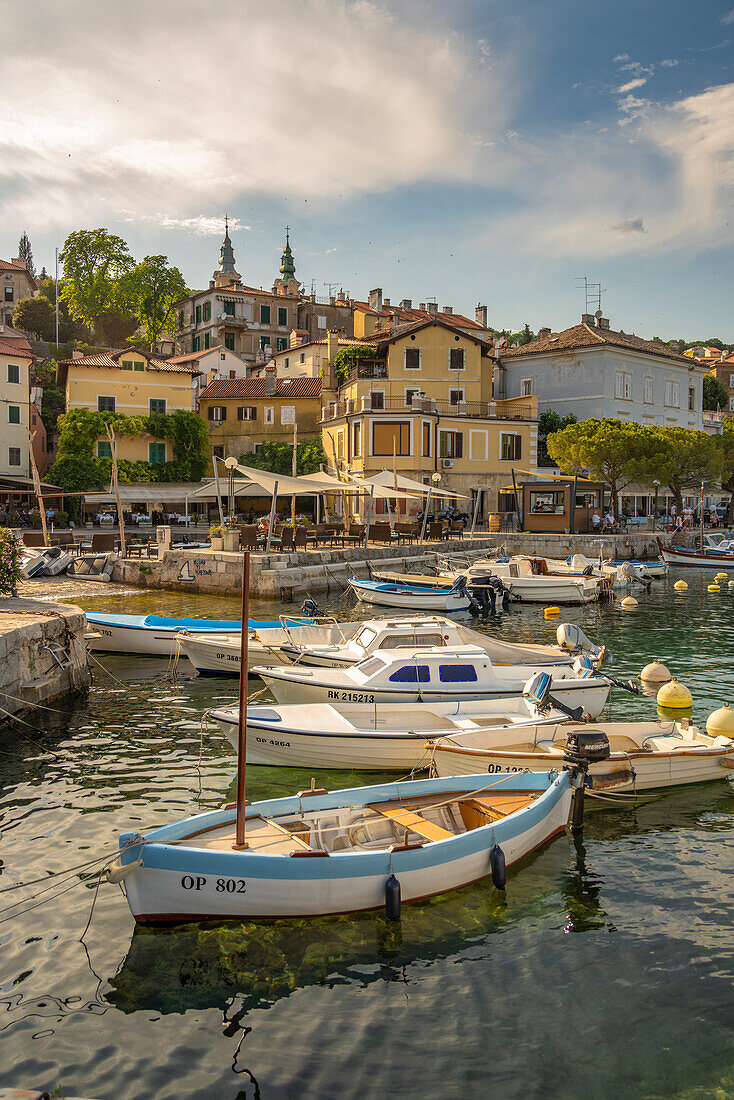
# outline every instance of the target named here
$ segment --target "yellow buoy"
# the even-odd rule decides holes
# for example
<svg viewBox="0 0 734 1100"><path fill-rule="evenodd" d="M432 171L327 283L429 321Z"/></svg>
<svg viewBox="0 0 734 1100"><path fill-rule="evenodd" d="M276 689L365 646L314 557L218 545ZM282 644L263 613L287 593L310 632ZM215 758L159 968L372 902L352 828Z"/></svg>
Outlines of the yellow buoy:
<svg viewBox="0 0 734 1100"><path fill-rule="evenodd" d="M718 584L710 584L706 587L708 591L714 593L722 591Z"/></svg>
<svg viewBox="0 0 734 1100"><path fill-rule="evenodd" d="M671 679L671 674L667 667L658 660L658 658L654 658L653 662L646 665L640 673L640 677L641 681L653 684L661 684L667 682Z"/></svg>
<svg viewBox="0 0 734 1100"><path fill-rule="evenodd" d="M674 589L680 592L684 591L688 589L688 584L682 579L678 579L674 584Z"/></svg>
<svg viewBox="0 0 734 1100"><path fill-rule="evenodd" d="M722 707L711 713L707 719L706 728L707 733L712 736L719 736L734 737L734 712L727 703Z"/></svg>
<svg viewBox="0 0 734 1100"><path fill-rule="evenodd" d="M623 598L621 602L621 607L625 609L635 609L638 605L638 601L632 596L628 595Z"/></svg>
<svg viewBox="0 0 734 1100"><path fill-rule="evenodd" d="M722 580L726 580L728 579L728 575L724 572L718 572L715 576L715 580L719 581Z"/></svg>
<svg viewBox="0 0 734 1100"><path fill-rule="evenodd" d="M667 708L683 709L688 708L692 705L692 696L690 691L673 676L670 681L662 685L657 693L657 705Z"/></svg>
<svg viewBox="0 0 734 1100"><path fill-rule="evenodd" d="M544 609L544 616L546 619L554 617L560 615L560 608L557 606L549 606Z"/></svg>
<svg viewBox="0 0 734 1100"><path fill-rule="evenodd" d="M729 580L728 583L728 587L732 588L733 586L734 588L734 580Z"/></svg>

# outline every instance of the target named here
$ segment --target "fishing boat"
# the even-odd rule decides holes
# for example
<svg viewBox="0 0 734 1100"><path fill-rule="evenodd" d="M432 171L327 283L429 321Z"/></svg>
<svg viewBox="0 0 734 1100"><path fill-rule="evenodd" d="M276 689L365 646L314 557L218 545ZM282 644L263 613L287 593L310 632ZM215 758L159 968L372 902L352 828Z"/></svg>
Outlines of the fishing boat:
<svg viewBox="0 0 734 1100"><path fill-rule="evenodd" d="M727 551L717 552L705 548L698 550L691 550L674 547L667 548L663 546L662 541L658 539L658 544L663 561L670 565L685 567L728 569L734 568L734 556Z"/></svg>
<svg viewBox="0 0 734 1100"><path fill-rule="evenodd" d="M495 886L505 888L506 869L565 828L570 816L572 826L579 826L583 815L584 775L591 761L603 758L608 749L598 737L578 734L567 755L568 767L559 772L417 780L330 792L313 787L290 797L249 804L246 797L247 715L246 679L248 630L241 631L237 793L236 804L143 833L125 833L119 838L120 857L106 872L109 881L120 884L136 921L306 917L384 908L387 918L399 919L402 900L416 901L452 890L490 875ZM249 621L249 551L244 551L242 623Z"/></svg>
<svg viewBox="0 0 734 1100"><path fill-rule="evenodd" d="M167 618L154 615L141 616L87 611L86 617L95 634L90 648L98 651L127 653L143 655L169 656L175 652L177 634L184 629L192 635L203 634L225 634L240 631L241 624L239 620L211 620L188 618ZM277 627L281 624L276 620L265 621L249 620L250 630L268 627Z"/></svg>
<svg viewBox="0 0 734 1100"><path fill-rule="evenodd" d="M466 590L466 582L460 580L446 588L416 583L408 584L385 581L350 578L348 583L359 600L372 605L420 610L432 610L448 612L466 611L471 605L471 599Z"/></svg>
<svg viewBox="0 0 734 1100"><path fill-rule="evenodd" d="M603 789L612 775L615 781L615 791L608 794L612 801L618 794L660 789L727 778L730 773L725 767L734 757L734 741L725 736L710 736L684 718L680 721L610 722L584 726L584 731L602 733L610 744L610 758L603 763L591 765L589 773L592 790L598 773L604 772L603 781L596 786ZM506 728L466 730L432 739L428 745L433 775L442 776L515 772L544 772L558 766L566 750L569 735L573 735L573 725L566 722L555 725L525 726L521 729Z"/></svg>
<svg viewBox="0 0 734 1100"><path fill-rule="evenodd" d="M268 625L249 630L248 649L248 673L257 664L290 664L301 649L327 649L348 644L349 639L361 629L362 622L338 623L334 620L309 620L289 620L282 617L278 626ZM235 631L209 634L183 630L176 636L177 645L201 675L239 675L241 642L239 629Z"/></svg>
<svg viewBox="0 0 734 1100"><path fill-rule="evenodd" d="M608 592L611 582L607 577L569 573L554 573L548 570L545 559L522 557L517 558L481 559L474 562L461 574L448 569L443 574L456 579L464 576L467 587L473 591L479 585L491 583L492 578L499 579L513 596L527 602L582 604L598 600L601 594Z"/></svg>
<svg viewBox="0 0 734 1100"><path fill-rule="evenodd" d="M407 652L386 650L372 655L359 664L346 668L305 667L301 665L254 668L279 703L296 703L333 702L344 703L431 702L435 700L500 699L522 694L528 677L542 670L539 666L495 664L483 649L470 645ZM579 669L575 665L552 667L552 693L569 709L581 708L593 717L599 714L608 699L610 681L589 668Z"/></svg>
<svg viewBox="0 0 734 1100"><path fill-rule="evenodd" d="M425 746L426 738L447 737L467 731L483 731L527 726L534 731L544 724L556 726L564 717L559 711L551 711L542 718L532 703L520 696L500 700L420 703L355 704L265 705L247 707L247 763L304 767L411 771L420 767L428 767L430 755ZM209 713L235 749L238 741L239 708L235 705L216 709Z"/></svg>

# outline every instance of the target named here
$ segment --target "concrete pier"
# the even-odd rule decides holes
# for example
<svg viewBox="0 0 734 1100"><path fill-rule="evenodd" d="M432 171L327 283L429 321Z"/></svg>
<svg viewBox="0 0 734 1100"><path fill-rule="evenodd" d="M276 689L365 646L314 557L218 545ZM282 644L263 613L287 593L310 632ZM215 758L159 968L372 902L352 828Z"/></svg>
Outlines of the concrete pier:
<svg viewBox="0 0 734 1100"><path fill-rule="evenodd" d="M23 710L35 703L43 703L63 696L88 691L90 679L84 635L86 624L84 612L77 607L21 598L0 598L0 720Z"/></svg>
<svg viewBox="0 0 734 1100"><path fill-rule="evenodd" d="M345 588L350 576L370 577L369 563L376 568L410 571L435 561L437 556L477 554L500 549L503 553L560 558L581 552L591 559L598 557L600 548L598 537L586 535L502 533L417 546L377 546L267 554L254 552L251 559L250 590L253 596L283 600L300 600L307 594ZM111 576L114 582L135 587L156 588L229 596L238 595L241 590L242 552L176 549L164 552L160 559L117 559ZM618 558L659 557L655 536L650 533L630 533L605 538L604 556Z"/></svg>

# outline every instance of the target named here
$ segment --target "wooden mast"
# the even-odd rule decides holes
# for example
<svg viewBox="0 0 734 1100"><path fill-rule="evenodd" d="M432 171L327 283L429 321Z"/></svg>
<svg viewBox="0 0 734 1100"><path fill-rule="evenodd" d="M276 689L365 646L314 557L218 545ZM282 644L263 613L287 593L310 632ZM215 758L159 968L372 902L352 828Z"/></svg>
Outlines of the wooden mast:
<svg viewBox="0 0 734 1100"><path fill-rule="evenodd" d="M704 484L702 481L701 486L700 509L700 551L702 555L704 552Z"/></svg>
<svg viewBox="0 0 734 1100"><path fill-rule="evenodd" d="M118 479L118 473L115 436L114 429L111 425L105 424L106 430L111 449L112 467L112 475L111 479L115 497L118 517L118 522L120 533L120 553L123 560L126 556L126 542L123 511L119 494Z"/></svg>
<svg viewBox="0 0 734 1100"><path fill-rule="evenodd" d="M40 479L33 449L33 442L35 438L35 433L29 438L29 452L32 475L34 487L36 493L38 506L40 512L44 542L44 546L49 547L49 543L46 519L45 508L42 495Z"/></svg>
<svg viewBox="0 0 734 1100"><path fill-rule="evenodd" d="M247 688L248 674L247 670L249 637L249 594L250 550L245 550L243 554L241 641L240 652L239 708L238 717L238 752L235 841L232 848L239 851L248 847L245 836L246 786L246 762Z"/></svg>
<svg viewBox="0 0 734 1100"><path fill-rule="evenodd" d="M294 420L293 435L292 477L296 479L297 473L297 421ZM294 534L296 525L296 493L291 496L291 518Z"/></svg>

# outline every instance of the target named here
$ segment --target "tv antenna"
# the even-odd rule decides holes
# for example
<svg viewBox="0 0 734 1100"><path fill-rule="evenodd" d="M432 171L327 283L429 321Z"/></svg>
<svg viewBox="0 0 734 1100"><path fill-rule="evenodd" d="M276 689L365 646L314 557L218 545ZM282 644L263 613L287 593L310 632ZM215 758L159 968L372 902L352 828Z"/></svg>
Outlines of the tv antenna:
<svg viewBox="0 0 734 1100"><path fill-rule="evenodd" d="M601 282L590 282L587 276L576 278L576 288L584 291L585 307L584 313L588 314L593 313L598 318L602 316L602 296L607 288L603 288Z"/></svg>
<svg viewBox="0 0 734 1100"><path fill-rule="evenodd" d="M328 288L328 296L331 297L332 295L332 288L335 288L341 285L338 281L336 282L323 282L323 286Z"/></svg>

